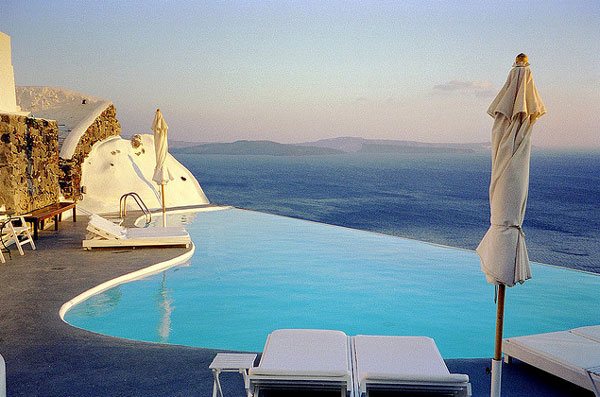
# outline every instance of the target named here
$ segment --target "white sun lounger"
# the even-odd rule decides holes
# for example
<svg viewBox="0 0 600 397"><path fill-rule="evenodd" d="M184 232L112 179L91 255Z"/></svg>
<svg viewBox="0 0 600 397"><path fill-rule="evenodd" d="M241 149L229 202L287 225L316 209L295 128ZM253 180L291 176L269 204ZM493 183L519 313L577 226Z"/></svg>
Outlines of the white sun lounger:
<svg viewBox="0 0 600 397"><path fill-rule="evenodd" d="M550 373L591 391L600 397L600 325L573 329L568 331L554 332L503 339L503 350L506 362L510 362L510 358L514 358Z"/></svg>
<svg viewBox="0 0 600 397"><path fill-rule="evenodd" d="M450 373L433 339L427 337L399 336L370 336L360 335L352 338L354 372L356 393L357 397L368 396L371 390L387 390L408 393L412 392L439 393L456 396L471 396L471 386L467 375Z"/></svg>
<svg viewBox="0 0 600 397"><path fill-rule="evenodd" d="M107 247L127 247L150 246L183 246L188 247L191 242L190 236L183 227L162 227L140 228L126 228L118 225L96 214L91 214L87 228L89 233L87 239L83 241L83 248L87 249Z"/></svg>
<svg viewBox="0 0 600 397"><path fill-rule="evenodd" d="M274 331L268 336L259 365L249 370L249 376L250 394L259 397L262 388L277 389L339 390L341 396L353 396L351 356L348 336L341 331L294 329L283 329Z"/></svg>

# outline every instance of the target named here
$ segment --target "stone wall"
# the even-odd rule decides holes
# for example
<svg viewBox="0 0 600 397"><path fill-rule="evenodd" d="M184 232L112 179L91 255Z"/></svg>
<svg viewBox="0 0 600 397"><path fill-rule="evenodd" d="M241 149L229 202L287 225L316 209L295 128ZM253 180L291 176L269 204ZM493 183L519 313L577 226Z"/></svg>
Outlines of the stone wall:
<svg viewBox="0 0 600 397"><path fill-rule="evenodd" d="M37 209L58 201L59 197L59 184L58 177L59 173L58 140L58 126L56 122L43 119L39 119L16 115L0 114L0 205L5 204L8 210L21 214Z"/></svg>
<svg viewBox="0 0 600 397"><path fill-rule="evenodd" d="M97 142L105 139L111 136L119 136L121 132L121 127L119 122L116 117L116 110L114 105L109 105L101 114L88 128L79 141L72 159L59 159L60 175L60 188L65 198L74 200L80 198L81 170L81 165L90 152L93 145Z"/></svg>

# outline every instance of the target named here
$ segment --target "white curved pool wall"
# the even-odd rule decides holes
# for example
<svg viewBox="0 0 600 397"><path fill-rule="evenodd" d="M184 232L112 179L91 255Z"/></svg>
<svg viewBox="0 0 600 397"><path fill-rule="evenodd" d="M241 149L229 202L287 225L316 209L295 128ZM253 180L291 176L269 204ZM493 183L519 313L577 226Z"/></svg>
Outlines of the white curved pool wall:
<svg viewBox="0 0 600 397"><path fill-rule="evenodd" d="M120 196L130 192L136 192L150 209L158 209L162 207L161 200L160 186L152 180L155 164L154 140L152 135L143 133L140 147L134 148L130 140L119 137L112 137L96 143L82 165L82 178L81 185L85 187L86 192L78 206L90 212L101 213L118 212ZM209 204L209 201L193 174L172 156L168 154L166 164L175 179L165 185L165 200L167 208ZM133 209L137 209L133 200L128 200L128 205Z"/></svg>
<svg viewBox="0 0 600 397"><path fill-rule="evenodd" d="M141 279L164 271L174 266L181 265L192 258L196 248L192 241L190 250L179 256L167 261L161 262L105 282L86 291L65 303L61 307L59 314L64 322L64 315L74 306L84 301L94 295L99 294L109 289L121 284ZM193 209L170 211L166 212L168 217L175 216L182 214L190 214L193 216L197 212L209 212L229 209L234 207L228 206L218 206L213 206L201 207ZM135 222L137 226L144 227L145 216L141 215ZM153 215L159 220L161 213L156 211Z"/></svg>
<svg viewBox="0 0 600 397"><path fill-rule="evenodd" d="M74 306L84 301L94 295L99 294L109 289L125 283L145 278L164 271L174 266L180 265L191 259L195 251L195 246L192 242L190 249L187 252L172 259L155 264L147 267L121 276L103 283L86 291L70 300L61 306L59 313L60 318L64 321L65 314Z"/></svg>

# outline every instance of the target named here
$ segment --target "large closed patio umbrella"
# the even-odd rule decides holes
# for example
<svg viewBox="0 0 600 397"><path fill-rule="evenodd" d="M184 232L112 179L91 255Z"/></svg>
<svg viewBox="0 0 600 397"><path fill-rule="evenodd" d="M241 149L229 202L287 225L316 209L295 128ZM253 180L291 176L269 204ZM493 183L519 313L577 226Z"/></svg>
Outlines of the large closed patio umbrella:
<svg viewBox="0 0 600 397"><path fill-rule="evenodd" d="M495 350L492 362L492 375L491 396L500 396L502 334L503 326L505 286L511 287L518 283L522 283L531 278L531 274L524 234L522 228L528 194L532 126L547 111L536 89L526 54L519 54L506 82L488 109L488 114L494 118L492 133L492 170L489 191L491 225L477 248L481 261L481 268L488 282L498 286L497 316Z"/></svg>
<svg viewBox="0 0 600 397"><path fill-rule="evenodd" d="M163 216L163 226L166 226L166 216L165 193L165 184L174 179L165 163L168 152L168 143L167 134L168 126L163 117L160 109L157 108L152 126L152 130L154 131L154 140L156 159L156 164L152 180L161 186L161 200Z"/></svg>

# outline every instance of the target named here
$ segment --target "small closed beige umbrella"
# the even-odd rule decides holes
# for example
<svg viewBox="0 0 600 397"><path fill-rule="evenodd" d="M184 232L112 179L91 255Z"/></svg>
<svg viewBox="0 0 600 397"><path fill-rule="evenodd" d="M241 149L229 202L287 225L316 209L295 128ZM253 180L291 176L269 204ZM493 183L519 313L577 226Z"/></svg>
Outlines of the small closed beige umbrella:
<svg viewBox="0 0 600 397"><path fill-rule="evenodd" d="M505 286L511 287L518 283L522 283L531 277L531 273L524 234L522 229L528 193L532 127L540 116L546 113L544 105L537 91L526 54L519 54L506 82L488 109L488 114L495 119L492 131L492 171L489 192L491 219L491 225L477 248L481 261L481 268L488 282L498 286L496 335L494 359L492 361L492 375L491 396L500 396L501 366L501 351L504 309Z"/></svg>
<svg viewBox="0 0 600 397"><path fill-rule="evenodd" d="M163 117L160 109L157 108L152 126L152 130L154 131L154 140L156 159L156 164L152 180L161 186L161 200L163 216L163 228L166 224L165 186L169 181L173 180L173 176L165 163L168 152L168 143L167 134L168 126Z"/></svg>

